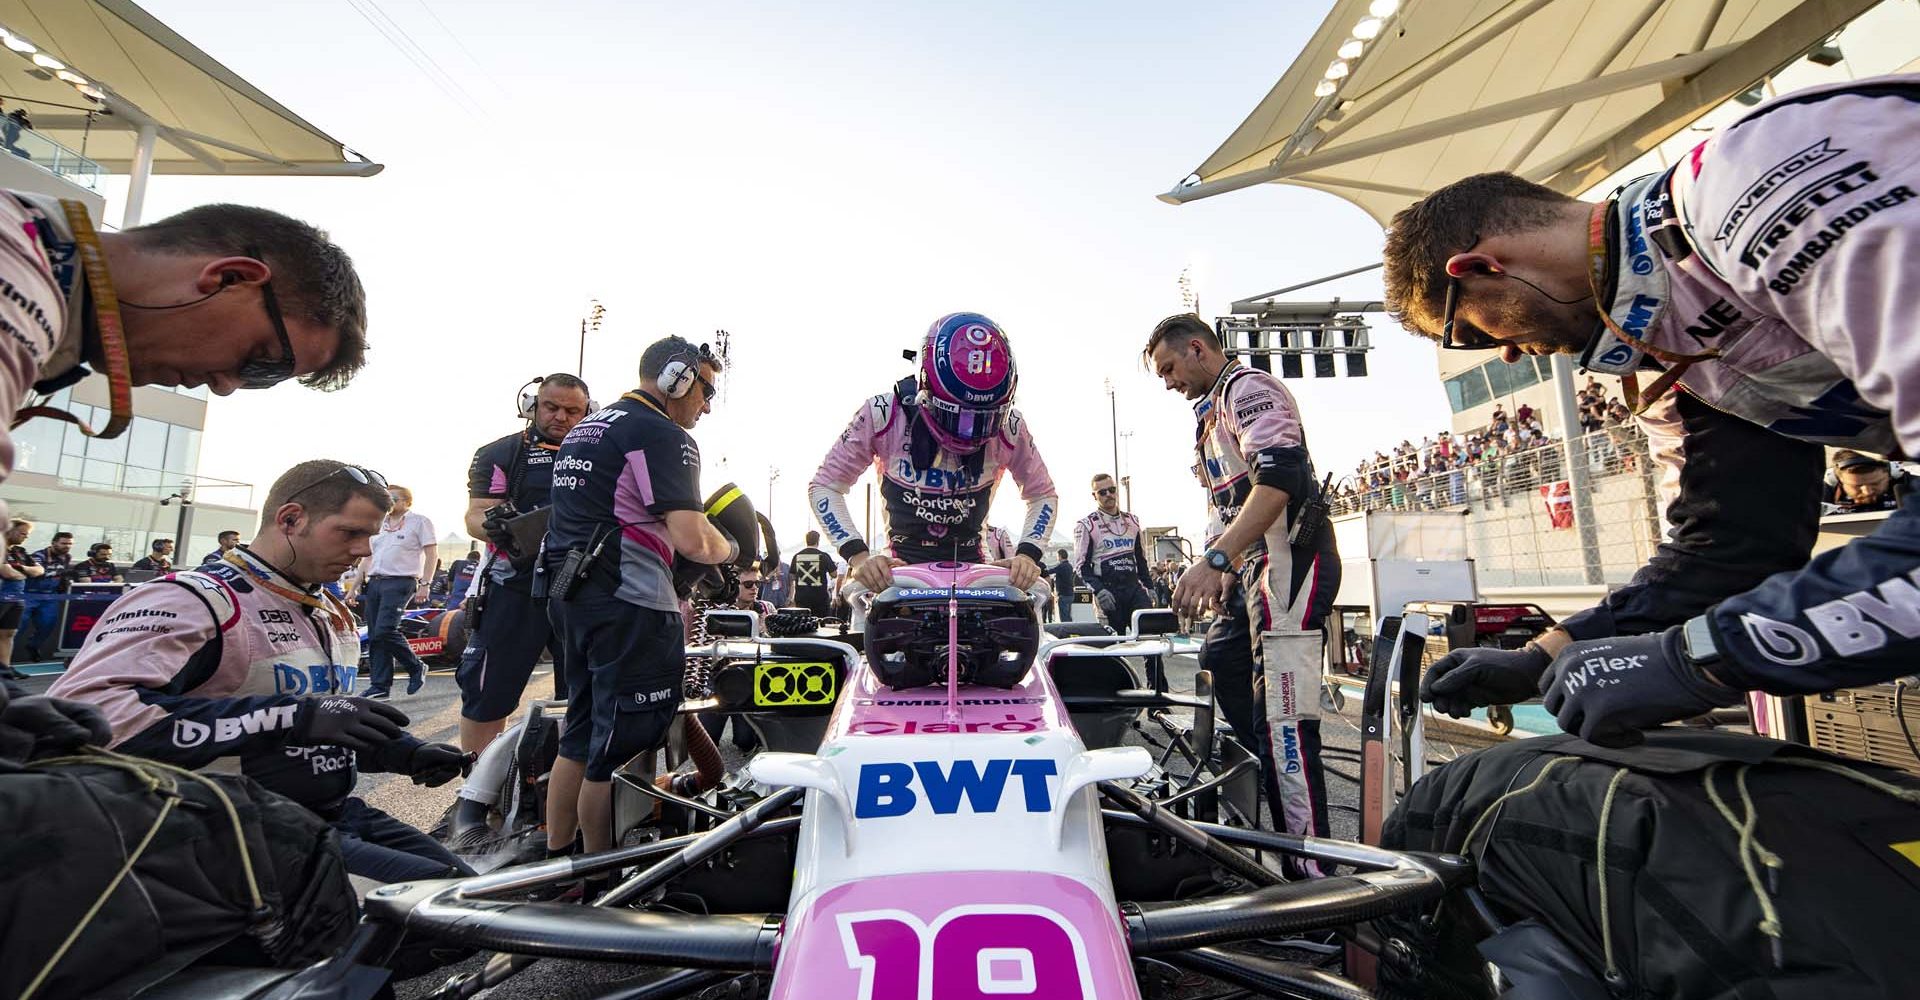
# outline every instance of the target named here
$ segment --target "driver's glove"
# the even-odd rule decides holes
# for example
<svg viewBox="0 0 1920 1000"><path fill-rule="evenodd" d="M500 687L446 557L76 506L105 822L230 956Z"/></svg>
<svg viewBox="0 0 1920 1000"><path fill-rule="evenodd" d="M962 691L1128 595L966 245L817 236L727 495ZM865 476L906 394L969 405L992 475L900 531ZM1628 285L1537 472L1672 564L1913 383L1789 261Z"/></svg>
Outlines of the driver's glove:
<svg viewBox="0 0 1920 1000"><path fill-rule="evenodd" d="M1563 649L1539 683L1546 709L1554 714L1563 729L1597 745L1613 747L1633 746L1643 741L1641 730L1739 703L1742 693L1714 682L1686 659L1681 651L1681 625L1660 633L1574 642Z"/></svg>
<svg viewBox="0 0 1920 1000"><path fill-rule="evenodd" d="M360 697L331 696L320 698L310 698L300 701L293 726L286 742L294 746L339 746L358 751L369 751L403 736L403 727L410 721L405 713L382 702Z"/></svg>
<svg viewBox="0 0 1920 1000"><path fill-rule="evenodd" d="M1520 703L1535 696L1542 676L1552 664L1552 658L1535 643L1530 642L1519 651L1477 647L1451 651L1426 671L1420 686L1420 700L1432 703L1437 711L1455 718L1466 718L1476 708Z"/></svg>
<svg viewBox="0 0 1920 1000"><path fill-rule="evenodd" d="M422 743L414 748L400 770L412 778L415 784L430 787L437 787L470 772L472 760L468 755L457 747L446 743Z"/></svg>
<svg viewBox="0 0 1920 1000"><path fill-rule="evenodd" d="M1101 589L1096 591L1096 603L1103 614L1112 615L1117 609L1118 603L1112 591Z"/></svg>
<svg viewBox="0 0 1920 1000"><path fill-rule="evenodd" d="M84 745L107 746L112 740L111 728L99 710L89 703L46 696L31 696L10 700L0 694L0 758L22 762L71 752Z"/></svg>

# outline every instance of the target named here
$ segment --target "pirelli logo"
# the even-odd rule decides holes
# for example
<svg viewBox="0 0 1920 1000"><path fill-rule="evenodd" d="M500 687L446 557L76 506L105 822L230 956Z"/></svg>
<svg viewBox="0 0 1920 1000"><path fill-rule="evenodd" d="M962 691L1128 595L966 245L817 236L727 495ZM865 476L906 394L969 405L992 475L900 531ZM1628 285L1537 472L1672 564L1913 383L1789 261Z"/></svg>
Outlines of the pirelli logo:
<svg viewBox="0 0 1920 1000"><path fill-rule="evenodd" d="M754 665L754 704L760 707L820 706L833 704L837 693L837 677L831 665L823 662L794 663L780 662L767 662Z"/></svg>

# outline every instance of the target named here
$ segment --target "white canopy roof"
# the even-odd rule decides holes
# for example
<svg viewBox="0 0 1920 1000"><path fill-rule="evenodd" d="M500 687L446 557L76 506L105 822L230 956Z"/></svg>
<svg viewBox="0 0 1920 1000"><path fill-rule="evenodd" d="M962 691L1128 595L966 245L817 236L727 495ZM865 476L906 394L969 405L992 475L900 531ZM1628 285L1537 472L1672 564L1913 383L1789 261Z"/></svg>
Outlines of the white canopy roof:
<svg viewBox="0 0 1920 1000"><path fill-rule="evenodd" d="M159 133L151 171L163 174L373 175L382 169L272 99L128 0L0 0L0 25L14 40L0 50L0 93L41 103L8 102L9 108L26 107L35 130L115 172L131 171L138 128L152 124ZM34 60L36 54L60 64L59 70ZM107 112L88 119L87 109ZM270 15L272 4L264 4L260 13ZM26 53L15 42L33 47Z"/></svg>
<svg viewBox="0 0 1920 1000"><path fill-rule="evenodd" d="M1569 194L1578 194L1811 47L1875 4L1876 0L1404 0L1338 0L1302 53L1238 129L1182 183L1159 198L1177 204L1270 181L1323 189L1355 203L1384 226L1394 212L1440 186L1474 173L1506 169ZM1357 24L1370 17L1370 9L1390 12L1376 38L1360 47L1349 40ZM1343 46L1364 50L1345 62L1347 76L1322 85ZM1338 89L1317 97L1315 87Z"/></svg>

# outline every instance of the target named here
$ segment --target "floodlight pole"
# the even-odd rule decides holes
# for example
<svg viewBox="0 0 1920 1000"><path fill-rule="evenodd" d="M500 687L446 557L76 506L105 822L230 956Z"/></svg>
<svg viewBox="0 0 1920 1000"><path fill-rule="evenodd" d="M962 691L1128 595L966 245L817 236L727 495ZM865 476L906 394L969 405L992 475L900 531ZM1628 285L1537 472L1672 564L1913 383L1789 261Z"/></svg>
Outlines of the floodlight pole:
<svg viewBox="0 0 1920 1000"><path fill-rule="evenodd" d="M1119 450L1117 424L1117 406L1115 389L1109 378L1105 384L1110 403L1111 432L1112 436L1113 475L1117 477L1119 473Z"/></svg>
<svg viewBox="0 0 1920 1000"><path fill-rule="evenodd" d="M589 327L595 331L599 330L605 311L604 306L596 300L591 300L591 308L588 315L581 318L581 324L576 375L584 379L584 346Z"/></svg>

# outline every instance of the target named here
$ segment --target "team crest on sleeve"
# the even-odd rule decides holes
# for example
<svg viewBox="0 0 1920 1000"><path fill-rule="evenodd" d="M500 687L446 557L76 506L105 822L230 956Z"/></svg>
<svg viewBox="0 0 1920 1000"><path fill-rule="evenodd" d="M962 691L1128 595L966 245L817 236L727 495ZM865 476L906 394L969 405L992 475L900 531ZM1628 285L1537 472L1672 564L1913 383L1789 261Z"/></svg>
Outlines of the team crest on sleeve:
<svg viewBox="0 0 1920 1000"><path fill-rule="evenodd" d="M213 613L219 628L224 631L236 624L239 616L239 603L236 591L251 591L251 587L232 566L214 563L204 570L179 572L171 575L168 579L191 590L205 600Z"/></svg>

